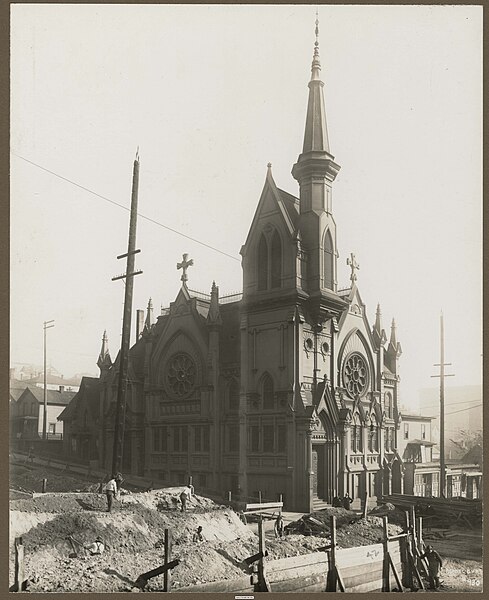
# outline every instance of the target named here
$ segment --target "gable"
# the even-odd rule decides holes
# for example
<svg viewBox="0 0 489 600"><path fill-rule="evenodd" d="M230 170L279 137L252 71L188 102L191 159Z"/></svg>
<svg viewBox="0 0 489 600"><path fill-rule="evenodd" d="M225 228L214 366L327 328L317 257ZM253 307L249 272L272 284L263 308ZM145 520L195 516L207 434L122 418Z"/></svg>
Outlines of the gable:
<svg viewBox="0 0 489 600"><path fill-rule="evenodd" d="M296 203L292 200L294 197L278 189L269 169L258 205L249 230L246 241L241 250L241 254L245 256L257 235L257 230L260 230L265 221L267 221L278 229L281 234L286 233L292 238L296 229L295 221L298 219L298 212L296 207Z"/></svg>

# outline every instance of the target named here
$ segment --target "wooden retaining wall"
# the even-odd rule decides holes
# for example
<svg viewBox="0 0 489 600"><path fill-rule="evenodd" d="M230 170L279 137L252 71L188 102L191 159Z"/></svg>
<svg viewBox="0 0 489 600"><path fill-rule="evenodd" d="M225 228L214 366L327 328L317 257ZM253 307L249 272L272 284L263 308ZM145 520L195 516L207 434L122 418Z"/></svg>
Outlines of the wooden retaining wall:
<svg viewBox="0 0 489 600"><path fill-rule="evenodd" d="M265 560L266 554L257 557L254 574L234 580L220 581L177 589L174 592L212 592L249 593L261 591L282 592L324 592L329 591L364 592L403 591L403 585L410 577L407 558L408 534L402 534L391 539L387 536L387 518L384 519L384 538L382 543L339 550L336 546L335 520L332 516L332 544L321 551L299 556L273 560Z"/></svg>

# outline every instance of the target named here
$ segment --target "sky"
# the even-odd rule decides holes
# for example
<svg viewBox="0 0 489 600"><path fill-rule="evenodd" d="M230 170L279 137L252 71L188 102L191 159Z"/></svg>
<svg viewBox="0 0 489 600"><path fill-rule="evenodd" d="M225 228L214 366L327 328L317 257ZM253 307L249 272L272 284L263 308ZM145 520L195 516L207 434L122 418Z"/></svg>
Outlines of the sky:
<svg viewBox="0 0 489 600"><path fill-rule="evenodd" d="M135 309L144 309L151 296L156 314L175 299L181 284L176 264L186 252L195 263L188 271L190 289L208 292L214 279L223 295L241 290L240 248L244 242L264 184L268 161L278 187L298 196L298 186L290 172L302 148L314 35L315 6L181 5L11 5L11 304L10 331L11 367L26 363L43 364L43 322L54 319L56 325L47 332L48 362L67 377L79 372L98 373L96 362L105 329L113 359L120 345L124 284L110 279L124 272L125 263L115 258L126 251L133 161L138 147L140 156L139 211L136 266L144 272L135 279L132 329L134 341ZM388 336L393 316L401 346L401 403L416 409L419 389L437 385L435 363L439 363L439 316L443 309L445 324L445 358L456 376L447 379L447 386L480 383L482 366L482 168L482 95L481 72L482 8L475 6L321 6L319 39L330 148L341 168L333 188L333 213L337 224L339 289L350 284L346 258L353 251L360 266L357 283L372 326L378 301ZM176 234L163 225L212 246L216 251Z"/></svg>

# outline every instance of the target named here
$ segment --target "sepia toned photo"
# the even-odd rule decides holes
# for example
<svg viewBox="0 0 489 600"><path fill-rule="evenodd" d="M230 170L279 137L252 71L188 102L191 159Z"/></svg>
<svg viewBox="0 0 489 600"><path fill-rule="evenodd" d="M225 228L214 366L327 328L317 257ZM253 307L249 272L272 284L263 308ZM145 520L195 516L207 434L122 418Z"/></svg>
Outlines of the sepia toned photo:
<svg viewBox="0 0 489 600"><path fill-rule="evenodd" d="M264 592L482 592L482 444L482 6L332 5L12 4L10 14L10 200L9 591L49 593L175 592L225 594L239 600Z"/></svg>

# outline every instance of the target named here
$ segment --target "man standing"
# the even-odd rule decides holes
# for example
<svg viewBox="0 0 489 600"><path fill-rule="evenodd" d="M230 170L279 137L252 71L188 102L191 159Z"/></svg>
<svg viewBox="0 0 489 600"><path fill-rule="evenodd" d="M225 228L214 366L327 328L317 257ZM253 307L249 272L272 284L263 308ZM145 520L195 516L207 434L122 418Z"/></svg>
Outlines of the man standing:
<svg viewBox="0 0 489 600"><path fill-rule="evenodd" d="M112 477L107 483L105 487L106 494L107 498L107 512L111 512L113 504L114 497L118 496L120 484L122 483L122 475L118 474Z"/></svg>
<svg viewBox="0 0 489 600"><path fill-rule="evenodd" d="M186 512L187 508L187 501L191 499L192 493L192 488L186 485L180 495L181 507L181 512Z"/></svg>
<svg viewBox="0 0 489 600"><path fill-rule="evenodd" d="M434 549L432 545L427 545L425 553L420 556L420 558L426 558L428 562L428 567L430 586L432 589L436 589L440 586L439 571L443 566L441 557Z"/></svg>

